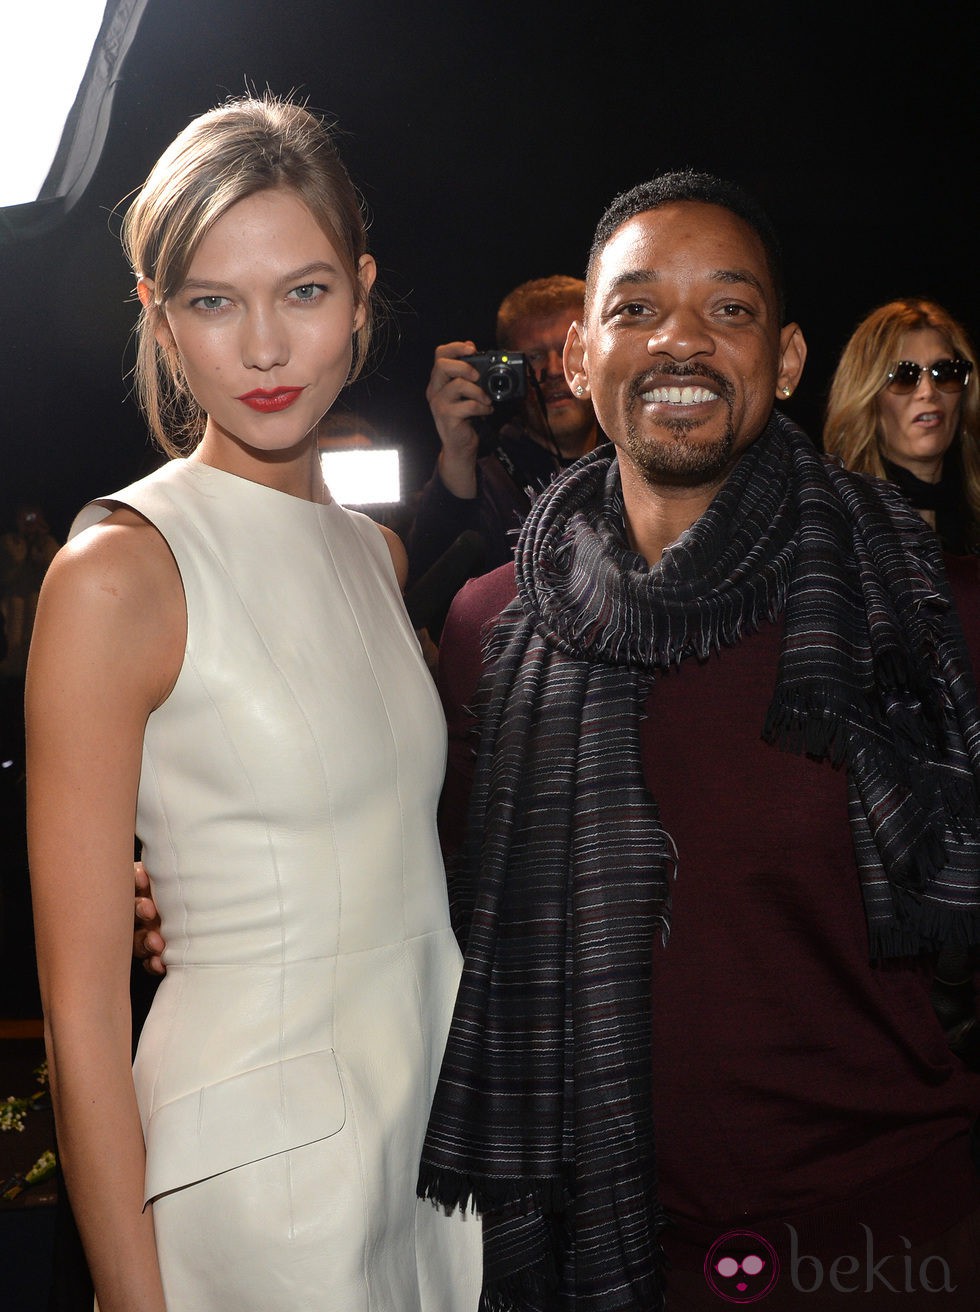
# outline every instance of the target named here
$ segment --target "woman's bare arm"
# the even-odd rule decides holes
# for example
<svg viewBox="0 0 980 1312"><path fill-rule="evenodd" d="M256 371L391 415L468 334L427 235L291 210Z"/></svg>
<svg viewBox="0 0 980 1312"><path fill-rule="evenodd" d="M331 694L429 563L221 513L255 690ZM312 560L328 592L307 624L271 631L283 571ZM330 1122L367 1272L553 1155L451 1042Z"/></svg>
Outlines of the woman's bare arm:
<svg viewBox="0 0 980 1312"><path fill-rule="evenodd" d="M167 696L181 665L186 625L183 597L175 562L157 531L132 512L120 511L64 548L50 567L43 587L32 642L27 683L28 771L28 829L39 970L51 1082L63 1168L102 1312L164 1312L150 1210L143 1211L144 1146L131 1073L130 965L132 942L133 836L143 734L148 713ZM64 906L72 907L73 934L64 934Z"/></svg>
<svg viewBox="0 0 980 1312"><path fill-rule="evenodd" d="M399 586L404 589L407 581L409 564L406 550L401 540L394 531L386 526L380 525L380 529L386 541Z"/></svg>

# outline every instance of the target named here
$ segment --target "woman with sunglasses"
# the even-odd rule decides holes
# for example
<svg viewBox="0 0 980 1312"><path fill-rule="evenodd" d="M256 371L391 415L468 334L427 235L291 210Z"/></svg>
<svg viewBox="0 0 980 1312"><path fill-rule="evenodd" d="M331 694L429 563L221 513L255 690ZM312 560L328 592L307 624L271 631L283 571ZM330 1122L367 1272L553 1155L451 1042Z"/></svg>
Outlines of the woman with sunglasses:
<svg viewBox="0 0 980 1312"><path fill-rule="evenodd" d="M974 353L964 328L939 305L920 298L905 298L878 307L858 325L844 349L832 382L823 437L826 451L839 455L848 468L886 478L897 484L939 536L947 552L958 554L980 553L980 392L974 367Z"/></svg>
<svg viewBox="0 0 980 1312"><path fill-rule="evenodd" d="M839 455L846 467L885 478L896 484L940 538L956 603L961 616L980 607L980 424L980 399L972 346L963 327L940 305L920 298L906 298L887 303L870 313L856 328L843 351L831 385L823 438L826 451ZM980 1021L977 1010L976 955L954 944L946 944L937 959L931 999L946 1032L950 1048L972 1070L980 1070Z"/></svg>

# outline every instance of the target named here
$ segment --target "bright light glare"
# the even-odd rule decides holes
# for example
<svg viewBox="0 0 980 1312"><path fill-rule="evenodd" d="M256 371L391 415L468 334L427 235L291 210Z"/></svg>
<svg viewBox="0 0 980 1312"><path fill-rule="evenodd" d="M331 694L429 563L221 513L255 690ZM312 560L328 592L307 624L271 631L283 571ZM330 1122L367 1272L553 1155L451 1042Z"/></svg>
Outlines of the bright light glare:
<svg viewBox="0 0 980 1312"><path fill-rule="evenodd" d="M396 504L401 498L399 466L399 452L396 448L386 449L373 448L369 450L360 449L325 451L320 454L325 481L334 500L345 506Z"/></svg>
<svg viewBox="0 0 980 1312"><path fill-rule="evenodd" d="M77 94L103 20L106 0L8 0L2 24L3 39L0 43L0 120L5 124L0 173L0 206L25 204L36 199L53 162L67 118Z"/></svg>

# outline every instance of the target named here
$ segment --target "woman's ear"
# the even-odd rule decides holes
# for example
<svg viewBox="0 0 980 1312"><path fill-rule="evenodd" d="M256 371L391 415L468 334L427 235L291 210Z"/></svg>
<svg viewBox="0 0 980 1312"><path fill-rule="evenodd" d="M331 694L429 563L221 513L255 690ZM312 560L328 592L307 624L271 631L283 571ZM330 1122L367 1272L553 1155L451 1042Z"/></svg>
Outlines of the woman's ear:
<svg viewBox="0 0 980 1312"><path fill-rule="evenodd" d="M136 290L141 303L144 309L149 311L155 302L155 285L153 281L142 276L138 278Z"/></svg>
<svg viewBox="0 0 980 1312"><path fill-rule="evenodd" d="M366 254L359 259L357 275L360 286L360 291L354 317L354 332L358 331L364 326L367 316L367 304L370 292L377 275L377 269L376 262L373 256Z"/></svg>
<svg viewBox="0 0 980 1312"><path fill-rule="evenodd" d="M150 321L157 342L164 351L174 348L174 341L166 315L160 302L156 300L154 281L141 276L137 282L137 293L144 310Z"/></svg>

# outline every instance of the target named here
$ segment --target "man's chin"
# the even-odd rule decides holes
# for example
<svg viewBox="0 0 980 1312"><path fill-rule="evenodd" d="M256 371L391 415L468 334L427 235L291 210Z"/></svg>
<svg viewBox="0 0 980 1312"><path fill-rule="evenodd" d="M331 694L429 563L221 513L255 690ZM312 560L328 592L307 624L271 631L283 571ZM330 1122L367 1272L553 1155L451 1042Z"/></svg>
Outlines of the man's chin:
<svg viewBox="0 0 980 1312"><path fill-rule="evenodd" d="M551 438L564 454L575 453L588 442L594 433L595 427L594 415L590 408L584 412L580 405L568 406L548 407L548 420Z"/></svg>
<svg viewBox="0 0 980 1312"><path fill-rule="evenodd" d="M653 486L667 486L681 488L694 488L716 483L728 473L733 460L734 440L730 431L725 431L721 436L712 438L696 435L698 426L682 422L670 426L666 435L642 436L633 431L627 432L624 450L645 480Z"/></svg>
<svg viewBox="0 0 980 1312"><path fill-rule="evenodd" d="M583 406L571 398L547 402L545 407L549 423L552 428L559 427L563 428L581 426Z"/></svg>

